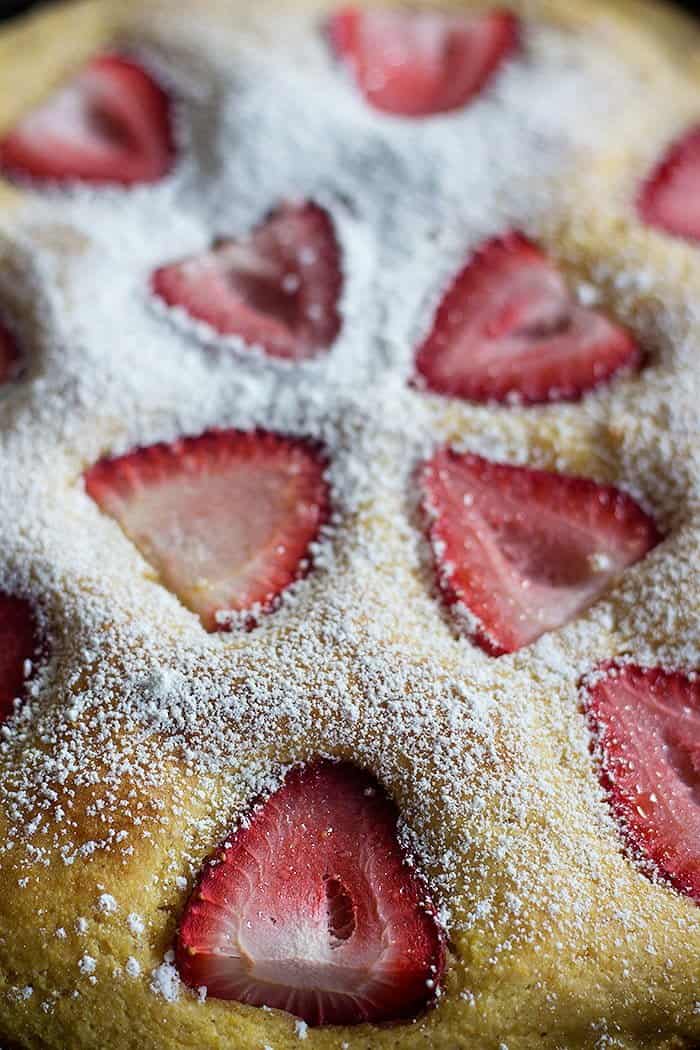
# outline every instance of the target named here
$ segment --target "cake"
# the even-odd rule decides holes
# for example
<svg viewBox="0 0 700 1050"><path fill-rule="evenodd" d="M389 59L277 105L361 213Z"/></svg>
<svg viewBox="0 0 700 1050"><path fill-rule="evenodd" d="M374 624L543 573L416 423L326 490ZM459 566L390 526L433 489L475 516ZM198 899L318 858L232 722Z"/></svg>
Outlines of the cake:
<svg viewBox="0 0 700 1050"><path fill-rule="evenodd" d="M299 1046L333 1050L692 1050L700 1045L700 327L700 36L693 23L655 3L558 0L396 7L233 0L90 0L47 8L0 34L0 257L0 1043L5 1050L290 1050Z"/></svg>

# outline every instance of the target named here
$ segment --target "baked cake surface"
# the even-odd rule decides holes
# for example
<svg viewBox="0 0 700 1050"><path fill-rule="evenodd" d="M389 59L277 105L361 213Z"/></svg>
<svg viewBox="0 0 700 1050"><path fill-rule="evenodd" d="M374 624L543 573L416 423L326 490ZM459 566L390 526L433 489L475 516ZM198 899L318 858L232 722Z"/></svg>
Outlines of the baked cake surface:
<svg viewBox="0 0 700 1050"><path fill-rule="evenodd" d="M250 2L67 4L18 24L0 36L0 116L4 129L105 46L133 53L175 99L175 163L162 180L129 188L1 182L0 302L24 355L23 374L0 391L0 591L30 600L43 646L0 742L0 1039L4 1045L51 1050L332 1048L336 1050L598 1048L689 1050L700 1045L700 910L688 892L678 892L627 850L596 773L581 681L610 660L691 675L700 665L699 247L641 221L635 205L641 181L700 114L695 29L659 6L551 1L511 4L522 18L520 47L474 101L454 113L417 122L389 117L366 104L321 30L328 6ZM173 953L179 923L205 860L249 811L252 799L278 789L287 770L322 755L354 762L380 780L401 813L401 839L429 888L447 944L447 966L434 1004L401 1023L312 1027L286 1013L198 994L183 982ZM118 524L91 496L83 479L100 459L214 430L271 431L322 446L332 511L312 544L313 565L252 628L209 634ZM589 479L624 491L657 526L660 542L568 623L498 658L471 641L437 591L416 473L442 447L500 462ZM631 332L645 360L574 401L483 403L436 394L414 382L414 359L445 291L471 252L515 229L554 260L581 303L604 311ZM329 352L292 362L247 347L157 300L148 281L159 266L202 251L214 236L240 237L286 200L311 200L331 218L342 261L341 326Z"/></svg>

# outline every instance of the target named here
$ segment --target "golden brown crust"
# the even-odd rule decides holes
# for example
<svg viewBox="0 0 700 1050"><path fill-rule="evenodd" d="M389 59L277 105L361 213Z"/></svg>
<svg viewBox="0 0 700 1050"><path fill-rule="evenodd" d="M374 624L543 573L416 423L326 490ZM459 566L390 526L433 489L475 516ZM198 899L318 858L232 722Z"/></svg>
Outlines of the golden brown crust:
<svg viewBox="0 0 700 1050"><path fill-rule="evenodd" d="M700 930L692 903L645 879L620 853L613 838L589 810L585 785L592 775L586 759L569 751L571 693L553 693L534 680L538 746L526 759L502 732L497 770L527 762L526 776L559 770L541 810L531 800L512 828L513 855L532 869L545 854L547 872L562 885L584 881L588 906L580 915L576 895L562 901L558 921L567 943L563 946L534 899L520 925L516 948L502 951L509 934L503 898L518 893L518 877L477 842L465 846L469 828L448 829L460 868L458 879L466 901L482 901L484 884L491 888L491 920L453 935L446 989L438 1008L411 1026L312 1031L304 1045L315 1050L534 1050L617 1048L621 1050L690 1050L700 1042L699 994ZM150 1050L297 1049L300 1037L289 1016L184 996L170 1003L150 987L172 941L184 894L175 879L191 877L185 856L199 862L238 814L228 796L224 816L218 808L225 785L215 778L200 792L175 758L170 785L111 801L116 813L125 802L125 825L132 821L134 804L150 830L126 855L117 848L68 865L54 855L18 893L21 843L3 856L0 868L0 1039L16 1039L24 1050ZM694 287L699 269L691 249L639 228L623 204L641 168L657 153L666 133L631 127L570 192L579 210L572 219L557 213L541 236L573 271L586 275L603 253L615 273L618 258L663 270L670 258L669 297ZM85 0L60 6L21 21L0 33L0 131L88 55L140 16L181 6L116 0ZM524 1L513 6L601 36L644 76L658 78L663 116L673 114L678 128L694 115L698 30L689 20L657 4L626 0L614 4L573 0ZM557 416L551 412L528 423L530 445L544 464L612 480L620 447L634 444L635 419L581 420L576 441L572 416L565 446ZM94 807L101 785L74 793L69 779L54 804L70 810L76 847L101 837L102 821ZM441 822L439 797L422 797L397 770L392 787L405 812L427 807L436 830ZM443 412L438 427L444 438L460 440L479 423L456 408ZM400 550L392 569L401 600L410 605L425 583L400 564ZM201 0L188 6L228 22L247 5ZM285 740L282 721L272 757L279 764L299 759L299 741ZM385 530L390 544L391 519L358 513L357 528L368 533ZM119 888L119 909L113 915L98 908L100 886ZM319 704L315 738L303 742L308 753L324 749L324 712ZM26 194L0 182L0 207L14 208ZM408 635L418 664L429 656L429 641ZM519 671L504 666L501 689L516 692ZM495 827L503 820L497 797L483 799ZM142 916L146 930L136 935L125 920L128 911ZM126 978L123 965L130 956L138 960L140 975ZM614 889L621 915L612 920L608 897ZM96 984L80 960L96 959ZM0 842L7 839L8 817L0 812ZM151 741L154 765L163 762L157 741ZM362 703L362 682L346 684ZM85 932L75 927L76 911L87 919ZM618 293L601 281L612 305ZM474 792L487 770L474 771ZM611 625L610 644L623 644ZM400 759L408 766L417 756L405 752ZM647 950L650 930L655 942L654 955ZM581 784L580 802L569 805ZM578 827L562 827L573 815ZM287 8L310 7L287 0ZM171 858L184 858L176 871ZM240 809L249 801L241 790Z"/></svg>

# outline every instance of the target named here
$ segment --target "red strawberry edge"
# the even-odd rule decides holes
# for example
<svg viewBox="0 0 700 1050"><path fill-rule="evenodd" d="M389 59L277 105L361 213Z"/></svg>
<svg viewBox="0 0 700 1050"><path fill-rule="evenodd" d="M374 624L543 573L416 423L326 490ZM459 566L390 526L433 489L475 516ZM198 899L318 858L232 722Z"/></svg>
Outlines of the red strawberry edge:
<svg viewBox="0 0 700 1050"><path fill-rule="evenodd" d="M682 895L688 896L700 906L700 838L698 838L694 855L684 857L675 843L667 841L667 829L648 819L661 799L660 782L651 782L651 792L645 790L645 777L654 776L654 764L659 761L659 753L646 756L641 774L635 774L634 760L626 752L628 742L606 689L613 682L617 681L631 692L653 693L661 685L666 697L687 698L690 693L695 699L694 706L700 714L700 678L696 673L652 667L612 659L602 663L579 681L583 711L591 736L589 749L596 763L598 778L628 854L647 876L665 881ZM700 787L700 739L693 740L695 756L682 755L687 764L685 775L694 775L696 792ZM641 731L642 710L634 719L634 729ZM694 830L700 830L700 800ZM671 745L667 741L660 746L662 757ZM624 782L635 776L633 790ZM656 769L660 780L666 770ZM689 822L682 825L691 834Z"/></svg>
<svg viewBox="0 0 700 1050"><path fill-rule="evenodd" d="M39 642L36 620L30 603L24 599L10 594L0 593L0 722L4 722L13 712L15 701L21 699L25 692L27 680L31 673L31 666L36 659L39 651Z"/></svg>
<svg viewBox="0 0 700 1050"><path fill-rule="evenodd" d="M322 356L335 343L342 325L339 303L343 282L340 247L333 219L326 210L312 200L299 202L283 201L246 234L234 238L216 237L207 251L162 265L151 273L150 288L153 295L169 308L181 308L193 319L205 323L219 336L236 336L247 348L258 347L270 358L290 362L298 362ZM244 290L245 281L236 289L233 277L250 281L254 275L255 263L259 266L257 295L264 287L268 294L267 310L255 304L256 295ZM227 253L239 251L242 257L240 273L234 260L227 274L223 261ZM285 279L293 282L294 292L284 289ZM264 278L265 268L273 272ZM277 283L277 296L272 294Z"/></svg>
<svg viewBox="0 0 700 1050"><path fill-rule="evenodd" d="M122 53L106 52L94 57L64 82L58 84L54 92L22 116L0 139L0 173L11 179L54 183L58 184L75 182L100 185L110 184L128 186L158 182L173 169L177 151L175 137L172 102L164 87L138 60ZM94 142L89 149L75 144L75 128L68 128L61 141L60 127L48 150L46 141L37 146L34 132L26 132L27 124L42 110L49 107L60 92L80 84L80 79L90 76L100 77L109 85L115 78L128 82L132 93L140 96L139 108L135 109L138 121L151 120L148 157L141 141L141 163L132 165L134 150L128 163L117 163L116 168L106 170L103 157L97 160ZM120 131L118 125L120 113L115 119L108 105L96 115L109 129L113 120L116 131ZM131 127L128 132L148 138L142 123L138 128ZM120 104L127 101L125 94L117 100ZM62 158L62 140L65 144Z"/></svg>
<svg viewBox="0 0 700 1050"><path fill-rule="evenodd" d="M638 372L644 365L644 355L630 331L593 308L581 306L570 292L566 294L572 316L603 318L608 334L608 343L590 347L587 364L576 359L572 352L556 366L543 360L532 359L524 370L513 363L502 362L495 375L491 375L482 365L478 367L466 362L451 375L444 375L441 360L445 353L445 339L451 328L452 318L464 310L462 301L465 286L472 284L471 297L484 300L479 284L487 270L498 270L498 259L512 265L515 260L528 260L533 268L539 268L543 273L560 274L555 265L541 249L520 231L513 230L480 243L454 277L440 299L428 333L415 352L415 372L410 384L420 391L482 404L517 404L527 407L550 403L577 402L620 376ZM510 372L511 378L506 383L505 378Z"/></svg>
<svg viewBox="0 0 700 1050"><path fill-rule="evenodd" d="M698 188L700 188L700 125L695 125L671 143L656 165L643 181L638 191L635 203L637 214L646 225L660 230L670 235L689 241L700 241L700 215L696 216L694 224L690 215L681 208L679 214L671 215L665 207L661 192L668 186L677 170L681 168L686 157L694 152L697 154Z"/></svg>
<svg viewBox="0 0 700 1050"><path fill-rule="evenodd" d="M485 88L502 63L518 49L522 41L521 21L515 13L506 8L497 7L473 14L473 21L481 21L482 25L488 24L492 32L489 60L482 64L480 75L474 78L455 95L434 99L429 106L425 100L419 105L415 98L410 105L382 104L373 96L375 89L374 84L365 82L358 69L355 70L355 78L368 103L378 110L399 117L422 118L451 112L465 107ZM372 15L372 9L364 9L350 5L334 12L326 22L326 35L333 54L355 65L362 48L361 31L362 20ZM449 12L434 11L416 12L409 9L404 12L407 19L419 13L431 14L435 18L450 18ZM446 47L447 57L454 60L455 56ZM459 17L457 12L450 17L455 21ZM399 15L400 9L392 11Z"/></svg>
<svg viewBox="0 0 700 1050"><path fill-rule="evenodd" d="M436 586L447 609L461 607L464 615L460 620L468 637L488 655L495 658L512 654L531 642L519 644L503 624L491 623L473 611L470 596L457 579L460 569L449 556L450 540L445 527L446 523L444 509L435 503L433 480L442 463L462 460L505 477L509 474L528 478L531 484L549 486L554 482L566 487L570 496L588 497L593 491L615 501L621 516L634 518L646 534L645 546L647 554L664 539L655 522L636 502L629 494L613 486L599 484L588 478L563 474L487 459L474 453L456 451L449 444L438 449L418 467L416 477L422 493L420 509L424 532L433 551ZM496 605L496 611L500 620L501 613Z"/></svg>
<svg viewBox="0 0 700 1050"><path fill-rule="evenodd" d="M148 487L148 481L159 481L179 458L218 457L231 444L235 453L244 459L274 455L284 451L292 454L299 453L312 462L318 474L318 519L304 556L296 563L293 571L279 570L276 585L273 592L240 609L235 609L235 617L221 621L211 612L197 612L180 596L176 588L163 584L199 616L208 632L227 632L236 629L251 631L259 625L261 618L279 608L285 589L309 575L313 561L307 550L311 543L316 542L330 520L332 511L329 485L323 477L328 465L327 449L319 442L305 437L290 436L258 428L247 432L234 429L211 429L199 435L181 437L172 442L162 442L147 446L139 446L121 455L104 457L93 464L83 475L86 492L102 511L115 519L123 530L118 513L109 507L111 496L128 501L133 488Z"/></svg>
<svg viewBox="0 0 700 1050"><path fill-rule="evenodd" d="M318 757L288 770L279 788L253 802L250 813L205 863L179 922L176 944L176 958L181 978L191 989L213 991L206 983L206 973L211 965L217 973L219 952L208 956L203 944L209 941L212 953L222 942L218 927L237 900L236 864L241 864L240 878L247 881L246 866L254 857L258 876L253 890L274 895L275 871L266 876L256 849L256 835L263 834L263 849L270 847L265 835L265 822L273 805L277 811L272 815L273 849L280 851L287 871L284 836L292 836L295 824L313 836L318 817L312 796L304 808L304 794L324 784L334 810L326 833L340 834L340 859L344 835L357 836L358 855L367 845L359 826L343 827L344 807L349 796L360 797L380 846L380 862L387 834L394 844L391 848L403 853L396 837L398 809L372 775L347 761ZM387 910L382 919L371 905L372 921L389 923L392 910L411 914L415 930L406 955L396 957L370 995L368 978L355 1003L344 1001L345 993L300 986L285 1005L285 993L272 987L273 1004L255 995L254 959L249 960L250 971L240 996L214 990L214 996L294 1013L310 1025L378 1023L408 1019L436 1003L446 964L446 938L421 878L404 857L399 862L401 884L382 900ZM342 910L335 917L345 929L337 934L346 942L363 923L361 903L351 897L341 879L330 879L339 883L341 895L336 905ZM378 877L385 896L396 877L397 854L374 869L366 856L360 879ZM309 873L304 865L328 848L314 838L288 871L301 879ZM255 913L257 922L264 920L265 908L275 911L274 901L267 901ZM404 992L392 985L401 980L410 981ZM314 912L312 892L303 911ZM337 859L340 871L348 860ZM324 884L329 881L328 871L323 876ZM295 895L290 883L289 900Z"/></svg>

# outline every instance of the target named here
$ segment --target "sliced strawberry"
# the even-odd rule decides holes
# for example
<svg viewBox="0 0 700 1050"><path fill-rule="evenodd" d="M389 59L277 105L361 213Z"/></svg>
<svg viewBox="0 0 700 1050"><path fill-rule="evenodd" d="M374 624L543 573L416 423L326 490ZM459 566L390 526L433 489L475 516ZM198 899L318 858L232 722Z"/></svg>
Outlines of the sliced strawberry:
<svg viewBox="0 0 700 1050"><path fill-rule="evenodd" d="M93 183L114 183L126 185L159 180L171 169L174 157L174 144L169 100L165 92L141 66L124 57L107 54L94 59L45 102L27 114L0 142L0 169L11 176L25 176L53 181L78 180Z"/></svg>
<svg viewBox="0 0 700 1050"><path fill-rule="evenodd" d="M527 404L575 399L613 376L619 369L640 367L642 357L630 333L598 312L578 304L559 272L535 245L516 232L484 243L458 275L439 305L431 331L416 355L417 383L438 393L479 402L502 402L514 400Z"/></svg>
<svg viewBox="0 0 700 1050"><path fill-rule="evenodd" d="M448 604L463 606L466 624L475 641L493 656L513 652L529 644L548 631L564 625L600 597L617 574L643 557L661 539L654 523L625 492L584 479L491 462L476 456L443 449L424 465L421 475L424 505L430 521L429 532L437 560L440 584Z"/></svg>
<svg viewBox="0 0 700 1050"><path fill-rule="evenodd" d="M600 780L629 847L679 890L700 904L700 681L696 676L626 665L607 664L602 667L603 677L594 676L585 691L585 706L600 756Z"/></svg>
<svg viewBox="0 0 700 1050"><path fill-rule="evenodd" d="M245 433L229 429L138 449L118 458L99 461L85 475L86 490L105 512L113 516L157 572L161 582L195 613L210 632L226 625L222 611L270 610L279 594L308 568L309 547L329 513L328 487L324 479L325 462L319 451L303 441L258 431Z"/></svg>
<svg viewBox="0 0 700 1050"><path fill-rule="evenodd" d="M4 593L0 593L0 723L12 714L14 700L22 696L27 675L27 662L34 658L37 648L36 626L31 607L27 601Z"/></svg>
<svg viewBox="0 0 700 1050"><path fill-rule="evenodd" d="M637 201L638 213L644 222L676 236L690 240L700 240L700 125L691 129L681 138L672 145L642 186Z"/></svg>
<svg viewBox="0 0 700 1050"><path fill-rule="evenodd" d="M282 787L251 815L209 861L187 905L179 927L177 959L183 981L195 988L206 986L209 996L285 1010L313 1025L387 1021L412 1016L432 1000L443 973L445 959L444 938L427 899L425 885L406 862L397 838L397 810L373 777L349 764L320 760L289 773Z"/></svg>
<svg viewBox="0 0 700 1050"><path fill-rule="evenodd" d="M209 252L161 267L151 276L152 290L169 305L182 307L193 317L206 322L221 334L237 335L248 344L260 347L273 357L297 360L312 357L329 348L336 338L341 325L338 304L342 283L339 248L330 216L316 204L307 202L302 204L284 203L244 239L217 239Z"/></svg>
<svg viewBox="0 0 700 1050"><path fill-rule="evenodd" d="M16 378L20 370L21 358L17 342L12 334L6 326L0 322L0 385L8 382Z"/></svg>
<svg viewBox="0 0 700 1050"><path fill-rule="evenodd" d="M517 48L519 41L519 21L510 11L498 9L472 16L433 11L368 10L348 6L332 16L329 23L330 40L335 52L348 63L367 101L377 109L400 116L423 117L462 108L479 93L502 64Z"/></svg>

